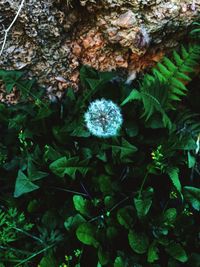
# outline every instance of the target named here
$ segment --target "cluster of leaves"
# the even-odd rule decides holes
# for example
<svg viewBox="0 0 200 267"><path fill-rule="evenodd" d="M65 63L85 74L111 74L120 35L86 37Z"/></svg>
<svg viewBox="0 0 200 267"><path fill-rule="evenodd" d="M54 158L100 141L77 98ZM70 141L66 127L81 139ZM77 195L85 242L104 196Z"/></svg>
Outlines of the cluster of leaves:
<svg viewBox="0 0 200 267"><path fill-rule="evenodd" d="M39 265L40 267L85 266L112 266L116 267L149 266L157 267L162 266L176 267L181 266L199 266L200 261L197 218L200 210L199 161L200 124L199 120L200 110L193 111L188 101L186 83L192 79L200 56L200 46L192 45L187 48L182 47L180 52L175 52L170 60L166 56L150 74L146 74L135 90L128 85L113 72L98 72L88 67L82 67L80 74L84 94L80 91L75 94L71 87L67 89L65 97L60 101L52 103L42 95L42 89L38 90L37 86L33 80L24 80L22 72L0 70L0 76L9 92L15 86L21 91L21 101L12 107L0 103L0 179L2 191L1 196L2 205L12 212L19 210L24 212L22 223L13 225L10 221L9 213L1 212L0 218L1 235L5 235L0 244L8 249L0 254L2 266L22 266L27 267ZM121 106L124 122L118 136L106 139L101 139L90 135L84 123L84 115L90 102L100 98L110 99ZM28 221L34 224L32 230ZM8 234L4 234L11 227Z"/></svg>

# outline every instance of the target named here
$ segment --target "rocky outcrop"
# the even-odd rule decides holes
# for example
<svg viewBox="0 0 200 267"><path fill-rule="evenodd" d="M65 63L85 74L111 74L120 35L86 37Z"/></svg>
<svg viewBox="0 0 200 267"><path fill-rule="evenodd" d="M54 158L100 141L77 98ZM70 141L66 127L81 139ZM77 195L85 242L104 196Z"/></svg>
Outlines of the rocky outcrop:
<svg viewBox="0 0 200 267"><path fill-rule="evenodd" d="M193 1L181 0L103 0L96 1L94 0L44 0L25 0L21 11L15 23L9 31L4 49L0 59L0 68L9 69L24 69L28 70L28 74L36 76L41 84L45 84L49 91L54 92L61 96L63 91L69 86L69 84L77 88L78 80L78 72L80 65L87 64L97 69L102 70L124 69L128 72L138 71L152 65L162 57L163 53L170 48L176 47L179 42L184 38L191 23L199 18L200 4L200 0ZM5 35L4 29L7 29L18 11L21 1L17 0L0 0L0 39L2 43Z"/></svg>

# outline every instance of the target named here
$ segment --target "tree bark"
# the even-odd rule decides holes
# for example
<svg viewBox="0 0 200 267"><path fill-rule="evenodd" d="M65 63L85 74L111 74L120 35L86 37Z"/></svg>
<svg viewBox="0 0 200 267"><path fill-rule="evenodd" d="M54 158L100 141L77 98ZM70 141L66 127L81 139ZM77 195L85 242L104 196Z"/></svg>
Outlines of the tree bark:
<svg viewBox="0 0 200 267"><path fill-rule="evenodd" d="M80 65L85 64L89 65L99 70L112 70L117 69L124 70L130 75L154 64L162 57L165 52L179 44L188 32L188 28L193 22L198 20L200 16L200 0L193 1L183 0L96 0L46 0L25 0L22 8L15 22L12 26L8 33L4 48L0 60L0 68L9 69L27 69L30 76L36 76L41 84L45 84L50 92L54 91L61 97L62 91L70 85L77 89L79 78L79 69ZM5 29L8 29L19 9L21 1L17 0L0 0L0 38L2 47L5 34Z"/></svg>

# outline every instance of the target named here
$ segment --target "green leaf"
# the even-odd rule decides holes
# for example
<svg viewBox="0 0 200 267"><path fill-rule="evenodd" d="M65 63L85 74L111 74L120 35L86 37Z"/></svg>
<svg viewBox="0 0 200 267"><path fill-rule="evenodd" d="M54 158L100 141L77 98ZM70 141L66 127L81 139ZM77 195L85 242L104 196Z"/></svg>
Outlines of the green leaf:
<svg viewBox="0 0 200 267"><path fill-rule="evenodd" d="M187 186L185 186L183 192L184 197L192 206L195 210L200 211L200 189L195 187Z"/></svg>
<svg viewBox="0 0 200 267"><path fill-rule="evenodd" d="M134 198L134 203L137 213L138 217L141 218L147 215L149 211L152 204L152 202L153 188L148 188L147 190L142 193L142 195L138 195L140 196Z"/></svg>
<svg viewBox="0 0 200 267"><path fill-rule="evenodd" d="M142 199L138 197L137 199L135 196L134 201L134 203L137 211L138 217L141 218L145 216L146 216L149 211L152 204L152 200L148 199Z"/></svg>
<svg viewBox="0 0 200 267"><path fill-rule="evenodd" d="M117 139L115 144L103 144L102 148L104 149L111 148L112 150L112 154L114 158L120 158L121 160L125 160L129 157L133 155L137 150L137 148L126 140L127 139L122 138L121 140L121 144L119 140L118 141Z"/></svg>
<svg viewBox="0 0 200 267"><path fill-rule="evenodd" d="M116 257L114 264L114 267L125 267L124 262L121 256L117 256L119 257Z"/></svg>
<svg viewBox="0 0 200 267"><path fill-rule="evenodd" d="M49 145L45 145L45 147L44 158L45 162L54 161L60 158L61 157L61 153L60 153L55 149L51 146Z"/></svg>
<svg viewBox="0 0 200 267"><path fill-rule="evenodd" d="M40 180L41 179L48 176L49 174L45 172L37 170L36 166L35 166L31 160L28 161L28 166L27 171L29 180L32 181Z"/></svg>
<svg viewBox="0 0 200 267"><path fill-rule="evenodd" d="M39 264L40 267L56 267L58 266L56 261L54 257L52 256L54 255L49 254L51 255L45 256L41 259L41 260Z"/></svg>
<svg viewBox="0 0 200 267"><path fill-rule="evenodd" d="M188 259L187 255L183 247L178 243L172 242L174 243L171 243L166 247L166 251L170 256L179 261L183 263L187 261Z"/></svg>
<svg viewBox="0 0 200 267"><path fill-rule="evenodd" d="M75 229L81 224L85 222L86 222L86 221L82 215L78 214L74 215L76 216L71 216L66 219L64 223L64 225L67 231L70 231Z"/></svg>
<svg viewBox="0 0 200 267"><path fill-rule="evenodd" d="M45 118L50 117L50 116L53 112L53 110L51 108L49 103L42 102L40 103L39 104L39 108L37 112L32 121L35 122L33 121L37 121Z"/></svg>
<svg viewBox="0 0 200 267"><path fill-rule="evenodd" d="M127 229L129 229L133 226L134 222L134 210L132 206L126 206L118 210L117 215L117 219L119 223Z"/></svg>
<svg viewBox="0 0 200 267"><path fill-rule="evenodd" d="M182 189L181 184L179 178L179 169L175 167L168 167L166 171L170 178L174 186L177 190L180 194L181 192L181 187Z"/></svg>
<svg viewBox="0 0 200 267"><path fill-rule="evenodd" d="M22 114L20 114L16 115L13 119L12 117L9 121L8 128L10 129L14 128L13 129L19 130L17 131L21 130L24 125L24 124L26 120L27 116Z"/></svg>
<svg viewBox="0 0 200 267"><path fill-rule="evenodd" d="M143 233L136 233L136 232L131 230L130 232L129 230L128 238L130 247L134 250L133 251L139 254L144 254L147 250L149 245L149 241L147 236Z"/></svg>
<svg viewBox="0 0 200 267"><path fill-rule="evenodd" d="M75 209L83 215L88 216L89 214L89 202L88 200L83 198L82 196L78 195L74 195L73 197L73 201Z"/></svg>
<svg viewBox="0 0 200 267"><path fill-rule="evenodd" d="M165 225L168 226L173 227L177 217L177 212L175 208L170 208L166 210L163 216L163 220Z"/></svg>
<svg viewBox="0 0 200 267"><path fill-rule="evenodd" d="M157 247L156 246L154 241L149 247L148 249L147 260L149 263L152 263L159 259L159 257L158 252L159 252Z"/></svg>
<svg viewBox="0 0 200 267"><path fill-rule="evenodd" d="M77 237L83 244L95 246L93 247L97 248L99 244L99 243L95 238L95 234L96 230L94 226L92 224L88 223L84 223L80 225L79 226L76 231L76 235Z"/></svg>
<svg viewBox="0 0 200 267"><path fill-rule="evenodd" d="M191 154L189 150L187 154L188 156L188 168L193 168L195 166L196 162L196 158L192 155Z"/></svg>
<svg viewBox="0 0 200 267"><path fill-rule="evenodd" d="M107 264L108 264L109 260L109 256L107 251L103 250L101 246L100 246L98 250L98 258L101 265L103 266Z"/></svg>
<svg viewBox="0 0 200 267"><path fill-rule="evenodd" d="M100 189L100 190L104 195L108 195L113 193L113 189L114 189L112 184L111 177L107 175L100 175L102 176L98 177L98 181Z"/></svg>
<svg viewBox="0 0 200 267"><path fill-rule="evenodd" d="M82 161L80 163L78 155L75 157L70 158L64 157L62 157L51 163L49 167L52 172L56 175L60 177L65 177L63 176L68 175L73 179L75 179L75 176L77 171L81 173L84 177L85 176L89 169L89 167L85 167L87 166L88 160ZM85 166L83 165L87 165Z"/></svg>
<svg viewBox="0 0 200 267"><path fill-rule="evenodd" d="M16 198L26 193L28 193L33 191L39 188L40 187L32 183L26 175L20 170L19 169L17 178L16 180L14 193L14 197L16 197Z"/></svg>

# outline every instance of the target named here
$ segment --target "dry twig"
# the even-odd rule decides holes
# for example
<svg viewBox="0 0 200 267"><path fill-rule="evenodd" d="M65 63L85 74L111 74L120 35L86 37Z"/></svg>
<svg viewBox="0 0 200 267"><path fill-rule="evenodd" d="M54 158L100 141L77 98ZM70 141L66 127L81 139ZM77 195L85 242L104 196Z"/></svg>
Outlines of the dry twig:
<svg viewBox="0 0 200 267"><path fill-rule="evenodd" d="M0 58L2 54L5 46L8 34L10 30L14 24L18 17L20 12L21 12L21 10L24 4L25 0L22 0L20 4L19 8L13 20L7 29L4 31L5 33L2 46L0 52Z"/></svg>

